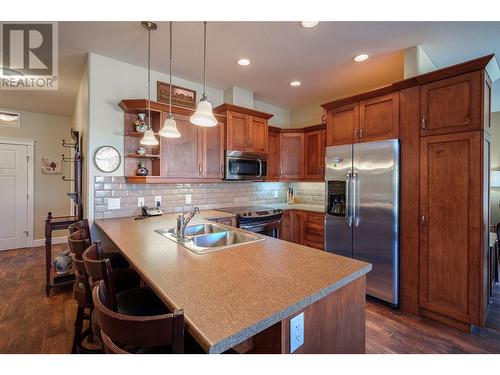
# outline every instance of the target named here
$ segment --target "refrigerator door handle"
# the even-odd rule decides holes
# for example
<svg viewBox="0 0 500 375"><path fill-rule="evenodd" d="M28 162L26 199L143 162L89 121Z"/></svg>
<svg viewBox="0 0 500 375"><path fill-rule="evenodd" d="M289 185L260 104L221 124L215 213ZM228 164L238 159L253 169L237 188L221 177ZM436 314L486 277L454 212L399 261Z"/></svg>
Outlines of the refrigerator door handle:
<svg viewBox="0 0 500 375"><path fill-rule="evenodd" d="M352 227L353 216L352 215L353 210L352 209L352 193L351 189L352 177L351 171L348 171L346 177L346 183L345 187L346 191L345 190L346 202L345 219L348 227Z"/></svg>
<svg viewBox="0 0 500 375"><path fill-rule="evenodd" d="M353 204L351 205L353 206L352 211L353 221L354 227L358 227L360 223L360 204L359 181L359 176L357 172L358 171L354 171L352 175L352 183L353 187L352 200Z"/></svg>

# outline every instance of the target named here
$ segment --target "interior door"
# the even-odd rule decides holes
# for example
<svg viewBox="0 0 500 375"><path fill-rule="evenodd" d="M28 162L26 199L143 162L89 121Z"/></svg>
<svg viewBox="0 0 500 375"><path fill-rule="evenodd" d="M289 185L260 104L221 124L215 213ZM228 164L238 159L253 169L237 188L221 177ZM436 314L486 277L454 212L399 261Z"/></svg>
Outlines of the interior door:
<svg viewBox="0 0 500 375"><path fill-rule="evenodd" d="M27 166L28 146L22 145L0 144L0 250L12 249L26 247L28 244L27 228L28 206L28 171Z"/></svg>
<svg viewBox="0 0 500 375"><path fill-rule="evenodd" d="M399 140L389 140L354 144L353 149L353 184L354 206L353 235L353 257L372 264L372 270L367 276L367 294L378 298L393 304L398 304L398 230L399 190Z"/></svg>

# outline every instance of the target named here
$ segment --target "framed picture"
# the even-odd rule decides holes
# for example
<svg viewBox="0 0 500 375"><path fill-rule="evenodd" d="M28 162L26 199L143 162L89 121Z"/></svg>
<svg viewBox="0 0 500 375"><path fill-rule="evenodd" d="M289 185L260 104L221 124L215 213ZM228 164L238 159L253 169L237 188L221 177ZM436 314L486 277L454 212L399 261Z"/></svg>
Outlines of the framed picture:
<svg viewBox="0 0 500 375"><path fill-rule="evenodd" d="M61 159L42 158L41 160L42 174L61 174Z"/></svg>
<svg viewBox="0 0 500 375"><path fill-rule="evenodd" d="M178 86L172 85L172 105L190 108L196 108L196 91L185 88ZM157 81L157 101L168 104L169 102L170 86L168 83Z"/></svg>

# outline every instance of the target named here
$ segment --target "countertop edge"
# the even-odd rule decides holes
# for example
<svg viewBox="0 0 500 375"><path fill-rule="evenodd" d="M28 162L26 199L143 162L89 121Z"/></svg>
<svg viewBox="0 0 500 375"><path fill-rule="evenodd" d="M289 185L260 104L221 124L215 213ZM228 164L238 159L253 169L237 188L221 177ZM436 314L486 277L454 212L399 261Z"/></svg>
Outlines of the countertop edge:
<svg viewBox="0 0 500 375"><path fill-rule="evenodd" d="M277 323L289 317L295 313L314 303L354 281L370 272L372 268L372 264L367 264L366 266L331 285L313 294L265 319L248 328L236 333L222 341L210 346L208 353L211 354L219 354L248 339Z"/></svg>

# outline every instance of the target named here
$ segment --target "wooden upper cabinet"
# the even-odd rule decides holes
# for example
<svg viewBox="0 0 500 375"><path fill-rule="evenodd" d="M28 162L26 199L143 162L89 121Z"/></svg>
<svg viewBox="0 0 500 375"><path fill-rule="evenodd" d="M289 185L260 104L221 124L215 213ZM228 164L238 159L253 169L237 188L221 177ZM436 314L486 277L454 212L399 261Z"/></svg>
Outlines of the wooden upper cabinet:
<svg viewBox="0 0 500 375"><path fill-rule="evenodd" d="M420 157L420 207L421 211L420 234L420 271L419 275L420 305L426 309L466 323L481 325L477 318L480 301L481 249L479 245L481 233L481 154L482 140L480 132L464 132L453 134L441 135L421 138Z"/></svg>
<svg viewBox="0 0 500 375"><path fill-rule="evenodd" d="M202 136L202 153L203 159L202 178L223 178L224 174L224 148L223 144L224 140L224 128L222 123L218 123L216 127L201 128Z"/></svg>
<svg viewBox="0 0 500 375"><path fill-rule="evenodd" d="M181 134L181 138L167 138L161 137L161 176L175 179L190 178L202 178L202 163L203 159L202 152L201 128L190 123L188 116L180 115L174 115L176 120L177 128Z"/></svg>
<svg viewBox="0 0 500 375"><path fill-rule="evenodd" d="M358 136L358 142L365 142L382 140L387 139L398 138L399 132L399 94L397 92L363 101L359 102L359 132L355 134Z"/></svg>
<svg viewBox="0 0 500 375"><path fill-rule="evenodd" d="M441 80L427 84L421 86L421 135L425 136L430 135L452 133L481 129L481 99L482 95L481 88L481 72L479 71Z"/></svg>
<svg viewBox="0 0 500 375"><path fill-rule="evenodd" d="M213 113L226 115L226 140L225 149L228 151L235 151L259 153L268 153L268 120L273 115L251 109L225 103L215 108Z"/></svg>
<svg viewBox="0 0 500 375"><path fill-rule="evenodd" d="M304 133L304 144L305 162L304 171L305 179L316 180L324 180L325 147L325 130L318 130L316 131L308 132Z"/></svg>
<svg viewBox="0 0 500 375"><path fill-rule="evenodd" d="M351 144L357 141L359 121L359 103L354 103L329 110L327 116L326 146L334 146L338 145Z"/></svg>
<svg viewBox="0 0 500 375"><path fill-rule="evenodd" d="M302 179L304 176L304 132L298 133L280 133L280 160L281 164L280 171L280 178L287 179Z"/></svg>
<svg viewBox="0 0 500 375"><path fill-rule="evenodd" d="M227 114L227 146L226 144L227 150L234 151L247 151L248 143L247 132L249 121L249 116L247 115L229 111Z"/></svg>
<svg viewBox="0 0 500 375"><path fill-rule="evenodd" d="M252 152L264 153L268 153L268 127L267 120L253 116L249 116L248 129L248 139L249 143L247 149Z"/></svg>
<svg viewBox="0 0 500 375"><path fill-rule="evenodd" d="M268 138L268 147L267 170L267 180L276 180L279 178L280 168L280 136L279 132L269 131Z"/></svg>

